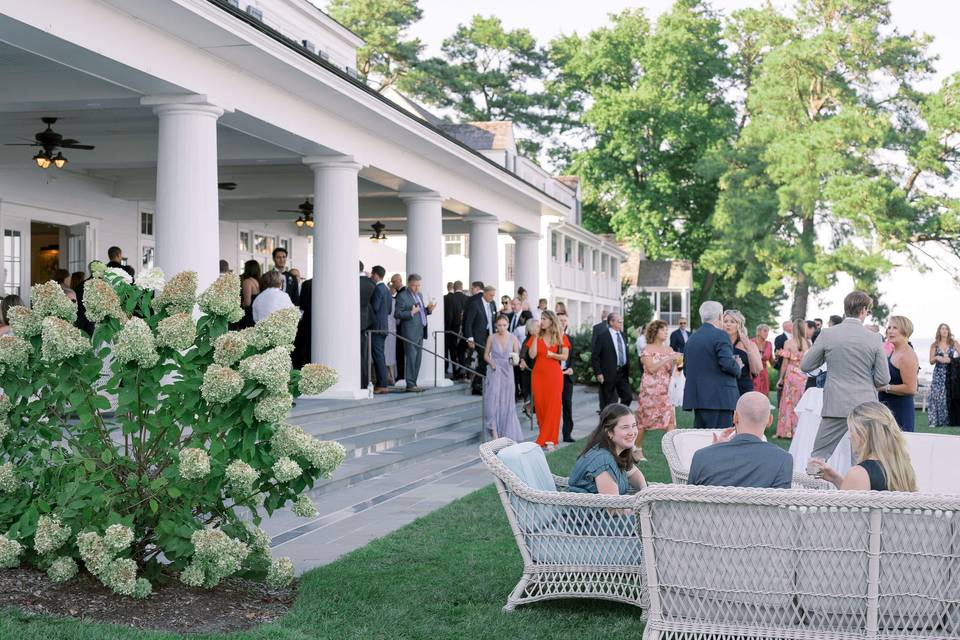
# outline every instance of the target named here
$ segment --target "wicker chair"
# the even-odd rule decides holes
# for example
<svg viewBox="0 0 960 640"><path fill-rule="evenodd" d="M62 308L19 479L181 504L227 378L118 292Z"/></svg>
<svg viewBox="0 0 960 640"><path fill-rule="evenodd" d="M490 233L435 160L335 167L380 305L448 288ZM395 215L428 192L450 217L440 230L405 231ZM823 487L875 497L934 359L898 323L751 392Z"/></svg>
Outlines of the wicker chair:
<svg viewBox="0 0 960 640"><path fill-rule="evenodd" d="M673 484L687 484L690 465L694 453L701 448L708 446L712 443L712 434L720 431L700 429L695 430L685 429L670 431L664 435L661 446L669 467ZM823 490L831 490L835 489L834 485L824 480L812 477L801 471L795 471L793 475L793 487Z"/></svg>
<svg viewBox="0 0 960 640"><path fill-rule="evenodd" d="M649 604L644 639L724 640L769 638L859 640L914 638L947 640L960 637L960 497L913 493L751 489L658 484L643 491L639 498L638 520L646 564Z"/></svg>
<svg viewBox="0 0 960 640"><path fill-rule="evenodd" d="M604 599L645 606L645 576L635 517L614 510L634 510L638 496L609 496L565 492L568 479L550 474L543 452L533 443L516 444L510 439L502 438L480 445L480 456L495 478L495 483L523 561L523 575L507 600L504 610L511 611L518 605L547 599L578 598Z"/></svg>

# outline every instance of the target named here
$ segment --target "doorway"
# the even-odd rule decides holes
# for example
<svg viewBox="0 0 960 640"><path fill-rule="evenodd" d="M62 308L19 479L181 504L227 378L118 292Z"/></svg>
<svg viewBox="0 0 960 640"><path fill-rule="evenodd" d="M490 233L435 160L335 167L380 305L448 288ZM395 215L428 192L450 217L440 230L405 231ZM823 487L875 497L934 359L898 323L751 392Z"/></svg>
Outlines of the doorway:
<svg viewBox="0 0 960 640"><path fill-rule="evenodd" d="M71 273L86 270L87 256L91 254L90 247L92 236L89 223L65 225L44 221L4 216L2 226L2 273L3 295L17 295L29 306L30 286L52 279L57 269L68 269Z"/></svg>

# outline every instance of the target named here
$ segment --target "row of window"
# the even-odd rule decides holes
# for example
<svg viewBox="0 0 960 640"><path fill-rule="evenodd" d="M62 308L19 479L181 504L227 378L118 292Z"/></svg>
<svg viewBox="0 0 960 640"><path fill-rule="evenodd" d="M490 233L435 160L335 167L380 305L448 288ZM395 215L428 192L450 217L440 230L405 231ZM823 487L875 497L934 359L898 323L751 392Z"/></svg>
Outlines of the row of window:
<svg viewBox="0 0 960 640"><path fill-rule="evenodd" d="M616 275L615 271L612 267L615 263L615 257L594 249L581 242L576 242L576 251L574 247L574 240L568 236L562 236L562 256L564 265L573 266L575 259L578 270L583 270L587 269L587 255L588 251L592 253L592 261L591 268L593 272L608 274L612 277ZM551 232L551 258L556 262L560 261L561 234L557 232Z"/></svg>

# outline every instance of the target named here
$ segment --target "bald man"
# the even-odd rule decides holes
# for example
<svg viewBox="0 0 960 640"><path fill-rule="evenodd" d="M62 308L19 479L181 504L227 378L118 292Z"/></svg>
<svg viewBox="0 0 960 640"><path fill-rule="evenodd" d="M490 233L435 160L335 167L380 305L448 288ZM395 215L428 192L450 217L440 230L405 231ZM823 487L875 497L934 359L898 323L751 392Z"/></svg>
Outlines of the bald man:
<svg viewBox="0 0 960 640"><path fill-rule="evenodd" d="M734 415L734 427L714 437L714 444L698 451L693 456L688 481L689 485L701 485L770 488L791 488L794 461L788 452L763 440L764 431L772 424L770 404L766 396L757 392L750 392L739 398Z"/></svg>

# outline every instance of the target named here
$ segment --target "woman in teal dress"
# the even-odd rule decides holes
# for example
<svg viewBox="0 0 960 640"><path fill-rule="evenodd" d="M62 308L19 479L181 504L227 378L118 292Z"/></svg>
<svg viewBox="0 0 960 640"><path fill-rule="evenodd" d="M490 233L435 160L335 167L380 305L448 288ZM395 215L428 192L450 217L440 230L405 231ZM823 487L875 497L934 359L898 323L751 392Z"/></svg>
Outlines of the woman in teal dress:
<svg viewBox="0 0 960 640"><path fill-rule="evenodd" d="M645 488L647 484L643 475L634 465L631 455L638 429L634 413L627 407L621 404L611 404L604 409L600 416L599 424L590 436L584 449L578 458L569 477L568 492L614 495L624 495L632 488L638 490Z"/></svg>

